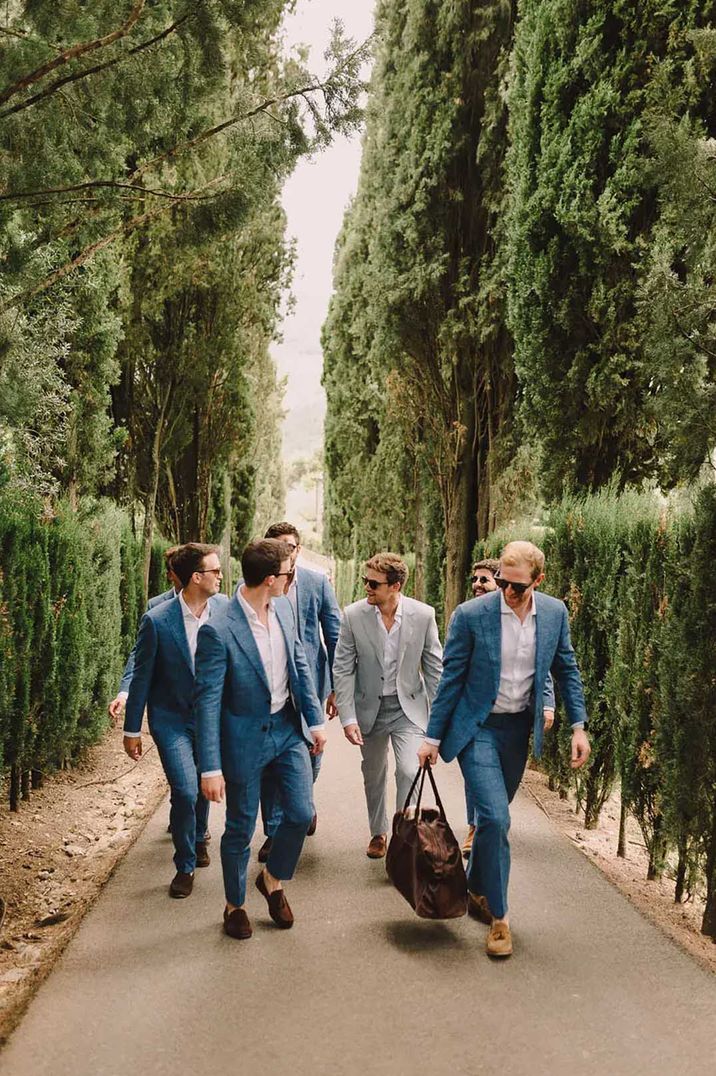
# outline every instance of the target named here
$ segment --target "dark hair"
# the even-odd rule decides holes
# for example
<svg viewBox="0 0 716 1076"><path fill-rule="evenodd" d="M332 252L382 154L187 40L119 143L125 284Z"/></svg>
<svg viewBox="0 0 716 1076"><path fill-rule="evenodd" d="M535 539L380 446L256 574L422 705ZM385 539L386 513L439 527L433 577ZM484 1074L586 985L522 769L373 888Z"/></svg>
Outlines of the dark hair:
<svg viewBox="0 0 716 1076"><path fill-rule="evenodd" d="M269 538L251 542L244 549L241 558L242 570L245 584L250 587L260 586L268 576L279 574L282 562L290 558L291 551L286 543L276 538Z"/></svg>
<svg viewBox="0 0 716 1076"><path fill-rule="evenodd" d="M366 568L386 575L388 584L393 585L400 582L401 589L405 586L408 576L408 567L401 557L391 552L383 552L376 554L364 563Z"/></svg>
<svg viewBox="0 0 716 1076"><path fill-rule="evenodd" d="M496 574L499 569L500 560L493 558L487 558L475 563L472 570L474 572L479 569L484 569L488 570L494 574Z"/></svg>
<svg viewBox="0 0 716 1076"><path fill-rule="evenodd" d="M163 556L165 561L165 565L168 570L172 570L172 560L182 547L177 545L178 546L171 546L164 550Z"/></svg>
<svg viewBox="0 0 716 1076"><path fill-rule="evenodd" d="M270 525L267 529L264 536L265 539L279 539L285 535L291 534L295 537L297 545L300 545L300 536L296 527L292 524L288 522L277 522Z"/></svg>
<svg viewBox="0 0 716 1076"><path fill-rule="evenodd" d="M179 547L171 559L171 569L177 576L184 587L188 585L194 572L201 569L204 558L212 554L219 554L219 546L200 543L189 542Z"/></svg>

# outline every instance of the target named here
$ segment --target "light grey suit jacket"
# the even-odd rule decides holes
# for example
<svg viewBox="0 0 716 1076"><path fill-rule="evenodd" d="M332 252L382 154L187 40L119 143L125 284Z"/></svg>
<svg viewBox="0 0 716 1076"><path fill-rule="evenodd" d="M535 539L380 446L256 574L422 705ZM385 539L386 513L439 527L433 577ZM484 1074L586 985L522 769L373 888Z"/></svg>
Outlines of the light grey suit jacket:
<svg viewBox="0 0 716 1076"><path fill-rule="evenodd" d="M340 631L333 664L333 677L338 709L342 726L357 722L363 735L370 732L376 720L382 696L384 668L383 663L384 638L377 622L376 608L363 599L346 607L343 612ZM400 630L397 688L399 702L407 717L424 731L427 727L431 702L435 694L442 671L442 652L433 607L402 595L402 620Z"/></svg>

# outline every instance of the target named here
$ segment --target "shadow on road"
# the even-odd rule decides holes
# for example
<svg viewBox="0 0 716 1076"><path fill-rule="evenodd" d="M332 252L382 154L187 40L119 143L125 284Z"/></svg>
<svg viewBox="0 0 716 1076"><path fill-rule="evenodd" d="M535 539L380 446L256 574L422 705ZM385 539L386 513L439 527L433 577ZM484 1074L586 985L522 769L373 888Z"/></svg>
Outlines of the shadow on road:
<svg viewBox="0 0 716 1076"><path fill-rule="evenodd" d="M408 953L420 953L450 950L467 951L469 947L446 923L433 921L417 922L397 920L385 924L385 939L398 950Z"/></svg>

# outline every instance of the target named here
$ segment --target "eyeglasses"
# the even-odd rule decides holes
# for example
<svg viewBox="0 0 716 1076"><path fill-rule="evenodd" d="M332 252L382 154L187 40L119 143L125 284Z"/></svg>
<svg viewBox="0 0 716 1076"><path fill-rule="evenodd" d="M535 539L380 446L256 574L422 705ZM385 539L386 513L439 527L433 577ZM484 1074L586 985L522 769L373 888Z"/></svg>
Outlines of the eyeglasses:
<svg viewBox="0 0 716 1076"><path fill-rule="evenodd" d="M525 593L532 585L532 583L521 583L503 579L499 576L496 576L494 581L501 590L506 591L510 586L516 594L521 595Z"/></svg>
<svg viewBox="0 0 716 1076"><path fill-rule="evenodd" d="M387 581L381 581L364 577L362 577L362 582L364 586L368 586L373 591L377 590L380 586L385 585L389 585Z"/></svg>
<svg viewBox="0 0 716 1076"><path fill-rule="evenodd" d="M203 574L212 573L219 577L223 574L221 568L211 568L209 569L196 569L196 574Z"/></svg>
<svg viewBox="0 0 716 1076"><path fill-rule="evenodd" d="M480 576L472 576L471 581L473 583L477 583L484 584L492 581L492 578L482 575Z"/></svg>
<svg viewBox="0 0 716 1076"><path fill-rule="evenodd" d="M288 571L286 572L282 572L274 573L275 577L286 577L293 576L293 571Z"/></svg>

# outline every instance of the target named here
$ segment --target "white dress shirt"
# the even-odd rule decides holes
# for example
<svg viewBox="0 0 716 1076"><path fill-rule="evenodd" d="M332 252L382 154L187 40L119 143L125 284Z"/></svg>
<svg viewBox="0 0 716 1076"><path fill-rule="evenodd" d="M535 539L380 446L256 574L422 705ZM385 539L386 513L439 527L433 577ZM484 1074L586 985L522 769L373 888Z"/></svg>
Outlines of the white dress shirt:
<svg viewBox="0 0 716 1076"><path fill-rule="evenodd" d="M284 708L289 696L289 683L288 662L284 637L271 600L268 605L268 628L263 625L252 606L245 600L241 586L237 591L238 600L246 616L260 655L271 693L271 713L274 714Z"/></svg>
<svg viewBox="0 0 716 1076"><path fill-rule="evenodd" d="M500 593L501 631L501 671L497 698L493 708L494 713L521 713L529 708L534 683L536 652L536 612L535 603L532 596L529 610L523 622L510 608L505 601L504 594Z"/></svg>
<svg viewBox="0 0 716 1076"><path fill-rule="evenodd" d="M383 638L383 664L384 670L382 696L396 695L399 653L400 631L403 613L402 604L402 597L399 597L395 615L394 623L388 632L378 606L374 606L376 614L379 630Z"/></svg>
<svg viewBox="0 0 716 1076"><path fill-rule="evenodd" d="M198 617L194 614L184 599L182 592L179 592L178 598L181 608L185 632L190 653L193 669L197 645L197 638L200 627L208 621L210 617L210 604L208 599L200 616Z"/></svg>

